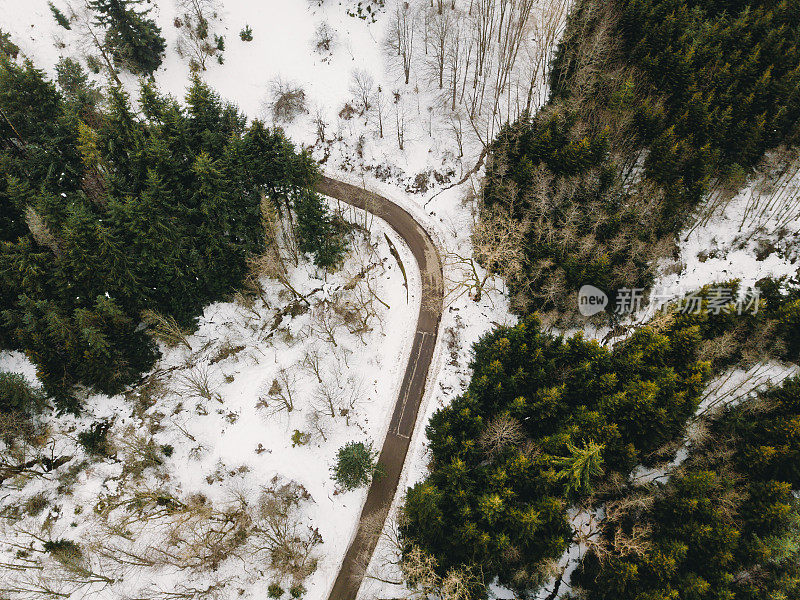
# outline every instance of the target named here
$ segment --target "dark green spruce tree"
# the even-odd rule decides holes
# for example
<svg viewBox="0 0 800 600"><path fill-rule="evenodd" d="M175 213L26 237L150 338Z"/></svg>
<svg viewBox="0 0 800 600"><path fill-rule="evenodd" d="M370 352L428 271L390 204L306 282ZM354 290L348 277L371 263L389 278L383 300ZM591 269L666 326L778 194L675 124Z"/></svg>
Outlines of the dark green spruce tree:
<svg viewBox="0 0 800 600"><path fill-rule="evenodd" d="M140 10L141 0L90 0L89 4L96 14L96 23L106 29L106 42L117 65L136 74L150 75L160 66L166 45L160 29L152 19L148 18L150 9Z"/></svg>

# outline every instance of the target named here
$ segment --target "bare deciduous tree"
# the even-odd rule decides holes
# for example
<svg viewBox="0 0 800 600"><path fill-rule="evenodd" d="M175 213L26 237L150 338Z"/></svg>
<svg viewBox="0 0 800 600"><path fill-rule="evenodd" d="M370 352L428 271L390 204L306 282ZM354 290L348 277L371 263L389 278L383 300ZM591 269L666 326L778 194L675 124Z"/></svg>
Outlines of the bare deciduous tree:
<svg viewBox="0 0 800 600"><path fill-rule="evenodd" d="M511 417L507 414L501 414L490 421L486 428L482 433L479 440L482 447L486 450L488 454L493 455L501 451L508 446L513 446L519 444L524 438L524 433L522 427L519 422Z"/></svg>
<svg viewBox="0 0 800 600"><path fill-rule="evenodd" d="M501 208L494 208L485 212L472 233L476 259L490 272L501 275L507 279L513 279L521 272L524 260L524 237L526 229L526 223L514 218L510 212Z"/></svg>
<svg viewBox="0 0 800 600"><path fill-rule="evenodd" d="M307 351L304 357L302 364L303 368L317 379L318 383L322 384L323 380L323 355L319 348L313 347Z"/></svg>
<svg viewBox="0 0 800 600"><path fill-rule="evenodd" d="M347 425L349 425L356 409L362 399L360 383L351 377L344 378L340 370L334 370L317 386L312 403L313 411L330 419L344 418Z"/></svg>
<svg viewBox="0 0 800 600"><path fill-rule="evenodd" d="M188 58L191 71L205 71L208 59L219 55L221 51L217 40L211 29L211 23L219 17L219 7L218 0L176 0L179 15L176 19L175 23L179 31L177 50L180 56Z"/></svg>
<svg viewBox="0 0 800 600"><path fill-rule="evenodd" d="M363 69L354 69L351 74L350 93L353 95L357 108L362 115L367 115L372 108L375 83L374 79L370 73Z"/></svg>
<svg viewBox="0 0 800 600"><path fill-rule="evenodd" d="M382 140L384 136L384 130L383 126L386 109L386 102L382 92L382 87L378 85L375 95L373 96L374 108L373 112L377 123L379 136Z"/></svg>
<svg viewBox="0 0 800 600"><path fill-rule="evenodd" d="M262 394L257 405L265 408L272 414L284 411L291 412L294 410L294 390L298 379L288 369L281 369L264 394Z"/></svg>
<svg viewBox="0 0 800 600"><path fill-rule="evenodd" d="M508 279L513 279L519 276L522 271L525 260L523 241L526 229L526 224L512 217L510 212L502 208L496 207L491 210L487 210L473 226L473 253L469 255L454 251L447 252L445 260L451 274L447 278L452 287L448 292L451 301L468 292L476 301L480 301L493 275L498 275Z"/></svg>
<svg viewBox="0 0 800 600"><path fill-rule="evenodd" d="M430 49L431 65L433 73L439 89L443 89L445 66L448 52L452 46L451 36L452 22L453 17L451 11L439 12L429 20L429 34L427 37L427 42Z"/></svg>
<svg viewBox="0 0 800 600"><path fill-rule="evenodd" d="M399 57L404 77L405 85L409 84L411 70L414 58L414 42L418 21L418 13L413 3L405 0L396 0L395 6L390 24L387 45L391 52Z"/></svg>
<svg viewBox="0 0 800 600"><path fill-rule="evenodd" d="M263 490L257 504L257 519L254 535L257 550L266 552L269 556L271 566L283 574L300 582L316 570L317 560L312 552L323 540L317 529L302 522L301 503L311 501L311 497L303 486L295 482L282 483L275 477L270 486Z"/></svg>
<svg viewBox="0 0 800 600"><path fill-rule="evenodd" d="M404 150L406 131L406 122L407 116L405 103L403 95L398 91L393 92L393 102L395 110L395 122L398 147L400 150Z"/></svg>
<svg viewBox="0 0 800 600"><path fill-rule="evenodd" d="M308 112L305 90L300 86L285 80L279 77L275 77L270 84L270 97L269 106L273 118L276 122L291 123L298 115Z"/></svg>
<svg viewBox="0 0 800 600"><path fill-rule="evenodd" d="M339 330L345 327L340 311L336 311L332 307L339 299L334 297L331 301L325 302L321 301L314 304L312 308L312 316L311 331L318 337L335 347L339 345L337 339Z"/></svg>

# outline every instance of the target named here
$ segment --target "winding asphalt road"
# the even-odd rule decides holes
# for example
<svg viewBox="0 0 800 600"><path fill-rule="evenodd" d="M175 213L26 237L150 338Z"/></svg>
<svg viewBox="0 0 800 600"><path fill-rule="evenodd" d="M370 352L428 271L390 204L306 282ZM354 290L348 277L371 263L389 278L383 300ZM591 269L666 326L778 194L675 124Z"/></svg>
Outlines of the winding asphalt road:
<svg viewBox="0 0 800 600"><path fill-rule="evenodd" d="M371 484L360 518L357 531L347 551L329 597L330 600L355 600L364 578L364 570L378 543L377 526L384 523L397 490L425 388L428 372L433 358L443 307L443 278L441 258L432 239L420 224L406 211L383 196L356 186L324 177L317 185L318 192L369 212L387 222L404 240L411 250L419 268L422 284L422 298L410 357L379 459L386 474Z"/></svg>

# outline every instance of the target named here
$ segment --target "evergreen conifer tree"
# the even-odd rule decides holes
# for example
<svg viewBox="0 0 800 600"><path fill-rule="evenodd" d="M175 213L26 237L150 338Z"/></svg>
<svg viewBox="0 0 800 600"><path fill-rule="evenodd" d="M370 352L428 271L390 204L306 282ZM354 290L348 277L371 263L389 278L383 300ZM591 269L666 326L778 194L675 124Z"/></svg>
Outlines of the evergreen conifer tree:
<svg viewBox="0 0 800 600"><path fill-rule="evenodd" d="M336 464L333 468L333 476L337 483L346 490L351 490L369 484L375 475L380 473L380 468L376 461L378 453L372 449L372 445L361 442L350 442L338 450Z"/></svg>
<svg viewBox="0 0 800 600"><path fill-rule="evenodd" d="M160 66L166 45L160 29L148 15L150 9L142 10L137 9L143 0L90 0L89 5L96 13L96 23L106 29L106 42L117 65L125 68L136 74L150 75Z"/></svg>

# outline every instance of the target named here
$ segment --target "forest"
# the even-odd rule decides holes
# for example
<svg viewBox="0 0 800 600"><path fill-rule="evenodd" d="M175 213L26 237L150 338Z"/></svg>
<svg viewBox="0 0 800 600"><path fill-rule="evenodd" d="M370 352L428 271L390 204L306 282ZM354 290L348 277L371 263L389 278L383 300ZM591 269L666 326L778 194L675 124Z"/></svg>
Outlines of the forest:
<svg viewBox="0 0 800 600"><path fill-rule="evenodd" d="M264 212L290 213L300 252L309 252L320 267L337 265L344 248L339 228L312 187L319 173L309 156L297 152L283 134L256 120L252 123L195 77L182 103L161 95L151 82L143 81L136 111L122 87L97 88L76 61L64 58L57 67L58 79L53 82L27 60L20 64L8 53L0 57L0 240L0 296L3 309L0 325L2 347L22 350L37 366L39 378L62 409L74 407L75 385L113 394L135 381L156 360L157 348L140 324L144 321L190 327L205 305L233 292L247 276L249 260L264 247Z"/></svg>
<svg viewBox="0 0 800 600"><path fill-rule="evenodd" d="M592 568L609 580L596 590L593 586L595 571L583 571L576 581L591 591L589 598L641 597L638 590L651 584L651 570L623 596L615 568L631 570L633 580L640 556L635 541L653 534L652 548L660 548L659 528L643 529L639 519L657 519L651 514L638 512L637 498L645 493L651 500L677 493L701 495L711 504L716 503L718 485L737 486L729 520L747 505L744 485L735 477L735 467L724 447L736 436L709 417L708 431L703 452L729 461L712 467L730 481L690 490L670 479L666 492L657 486L643 490L631 483L630 475L637 465L665 465L675 458L688 422L707 393L707 384L732 367L750 368L771 359L800 363L800 288L776 281L764 281L762 308L755 314L737 315L732 303L720 311L683 312L677 303L610 350L578 334L565 338L544 331L538 317L532 316L516 326L495 330L474 346L473 376L466 393L435 413L427 428L431 455L429 476L408 490L399 526L408 546L406 568L412 579L420 569L420 557L430 557L442 577L455 574L479 597L494 578L519 593L535 589L558 574L555 564L574 536L567 519L570 506L626 506L617 513L621 521L609 520L600 546L607 549ZM794 478L785 476L798 449L792 417L772 417L770 402L744 403L730 414L750 415L753 410L763 421L764 444L742 441L767 462L765 473L776 479L760 481L777 492L764 499L790 511L798 510L791 490L798 488ZM793 511L783 521L763 524L764 532L784 538L795 533ZM797 381L786 381L784 391L765 391L766 398L786 398L788 412L797 400ZM689 567L714 563L717 547L706 539L698 546L709 551L701 561L675 555ZM773 560L766 550L749 556L750 566ZM696 292L707 310L711 290L705 288ZM796 546L786 558L798 559ZM657 564L665 558L655 554L650 560Z"/></svg>
<svg viewBox="0 0 800 600"><path fill-rule="evenodd" d="M398 526L405 544L404 574L421 588L442 594L460 588L466 597L485 597L489 585L497 581L522 597L537 591L551 598L630 599L792 598L798 595L798 482L796 473L798 380L750 379L773 363L798 365L800 292L797 279L759 280L761 296L755 313L743 314L732 305L710 309L711 288L694 292L702 301L693 314L674 301L609 348L580 334L555 334L549 326L580 326L575 292L587 283L606 291L612 300L597 322L614 325L620 317L613 314L616 290L651 286L658 261L675 253L679 233L710 205L722 211L770 152L778 173L793 161L800 107L800 12L795 2L636 1L576 2L550 69L551 96L543 109L506 125L490 146L476 232L476 257L490 272L506 279L514 310L524 316L520 324L496 329L474 345L471 380L465 393L435 413L427 428L430 464L427 478L408 489ZM483 251L480 233L500 223L508 231L521 231L522 257ZM575 573L566 576L559 560L574 542L586 550ZM751 384L728 390L724 385L738 369ZM634 476L641 468L663 474L648 483ZM597 526L587 533L574 525L581 514Z"/></svg>
<svg viewBox="0 0 800 600"><path fill-rule="evenodd" d="M798 581L798 543L800 508L796 495L799 484L797 467L798 449L796 426L800 415L800 379L795 377L759 395L755 400L728 410L711 422L705 443L698 444L665 485L627 489L626 494L607 498L608 511L600 535L575 578L576 593L569 597L594 599L659 598L793 598L800 592Z"/></svg>
<svg viewBox="0 0 800 600"><path fill-rule="evenodd" d="M794 2L637 1L577 2L550 71L551 94L547 107L506 126L493 143L482 198L486 219L499 212L514 218L524 230L524 262L514 271L499 262L487 266L509 280L517 312L543 311L555 319L570 322L577 313L573 295L583 284L592 284L614 297L621 288L647 288L652 284L655 261L672 254L676 237L705 196L723 201L733 196L767 151L796 145L800 112L800 15Z"/></svg>

